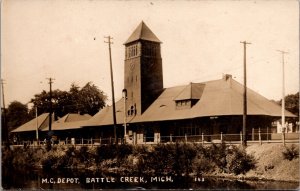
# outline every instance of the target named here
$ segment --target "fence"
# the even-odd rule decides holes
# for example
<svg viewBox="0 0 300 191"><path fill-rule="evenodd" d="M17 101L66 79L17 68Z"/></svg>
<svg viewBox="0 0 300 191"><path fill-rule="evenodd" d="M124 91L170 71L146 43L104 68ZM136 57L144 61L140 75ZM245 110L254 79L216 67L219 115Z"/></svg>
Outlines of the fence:
<svg viewBox="0 0 300 191"><path fill-rule="evenodd" d="M195 135L173 136L174 135L166 136L161 136L161 138L160 143L177 142L193 142L205 144L218 143L240 144L242 144L243 138L243 137L242 133L238 134L225 134L221 133L219 134L207 135L203 134L199 135ZM256 133L247 134L247 143L261 143L259 144L268 143L299 143L299 133L262 133L259 131Z"/></svg>
<svg viewBox="0 0 300 191"><path fill-rule="evenodd" d="M153 137L143 137L143 144L157 144L161 143L184 142L191 142L205 144L219 143L238 144L242 144L243 137L242 133L238 134L225 134L221 133L219 134L207 135L203 134L199 135L189 135L185 134L184 136L173 136L172 134L168 136L161 136L156 139ZM266 143L280 143L284 144L289 143L299 143L299 133L262 133L259 131L256 133L252 133L247 135L247 143L250 144L257 143L261 144ZM96 138L84 139L85 138L77 139L73 138L64 140L57 140L52 142L52 144L83 146L83 145L88 146L98 146L108 144L112 144L116 141L111 137L109 138L102 138L94 139ZM14 145L39 146L47 143L44 141L23 141L19 142L15 142ZM124 144L125 142L123 138L118 138L118 144ZM146 140L157 140L150 142L146 142Z"/></svg>

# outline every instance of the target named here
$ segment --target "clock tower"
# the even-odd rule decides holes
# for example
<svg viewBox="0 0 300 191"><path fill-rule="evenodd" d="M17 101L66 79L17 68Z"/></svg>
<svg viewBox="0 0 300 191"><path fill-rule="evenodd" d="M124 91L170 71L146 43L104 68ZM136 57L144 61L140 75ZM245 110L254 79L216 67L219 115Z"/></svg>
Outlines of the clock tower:
<svg viewBox="0 0 300 191"><path fill-rule="evenodd" d="M161 42L150 29L142 21L132 34L124 44L125 46L124 83L124 87L127 92L127 99L126 104L127 116L141 115L152 103L159 95L163 89L162 61L160 47Z"/></svg>

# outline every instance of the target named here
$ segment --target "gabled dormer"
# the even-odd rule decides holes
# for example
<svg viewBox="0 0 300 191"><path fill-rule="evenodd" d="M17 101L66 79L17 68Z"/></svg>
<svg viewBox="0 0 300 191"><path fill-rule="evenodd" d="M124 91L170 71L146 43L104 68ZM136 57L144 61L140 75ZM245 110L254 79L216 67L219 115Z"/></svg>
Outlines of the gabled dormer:
<svg viewBox="0 0 300 191"><path fill-rule="evenodd" d="M200 100L204 90L205 86L205 84L199 83L191 83L185 87L175 98L174 100L175 102L176 109L189 109L191 108Z"/></svg>

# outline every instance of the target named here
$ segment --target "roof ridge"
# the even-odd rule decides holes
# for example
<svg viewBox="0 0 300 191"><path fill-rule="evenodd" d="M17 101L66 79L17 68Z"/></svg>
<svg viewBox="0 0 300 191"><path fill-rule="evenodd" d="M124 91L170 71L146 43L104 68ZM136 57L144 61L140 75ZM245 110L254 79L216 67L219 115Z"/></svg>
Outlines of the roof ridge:
<svg viewBox="0 0 300 191"><path fill-rule="evenodd" d="M70 113L68 113L64 121L65 122L67 122L67 120L70 116Z"/></svg>

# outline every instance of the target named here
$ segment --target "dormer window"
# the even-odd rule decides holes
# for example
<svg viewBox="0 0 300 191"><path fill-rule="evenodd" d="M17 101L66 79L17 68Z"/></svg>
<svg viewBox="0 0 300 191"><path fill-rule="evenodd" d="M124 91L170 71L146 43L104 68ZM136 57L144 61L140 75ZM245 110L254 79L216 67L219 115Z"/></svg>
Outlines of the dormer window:
<svg viewBox="0 0 300 191"><path fill-rule="evenodd" d="M175 101L176 105L176 109L185 109L190 108L194 105L191 104L193 103L192 100L177 100ZM194 102L195 104L198 100L195 102Z"/></svg>

